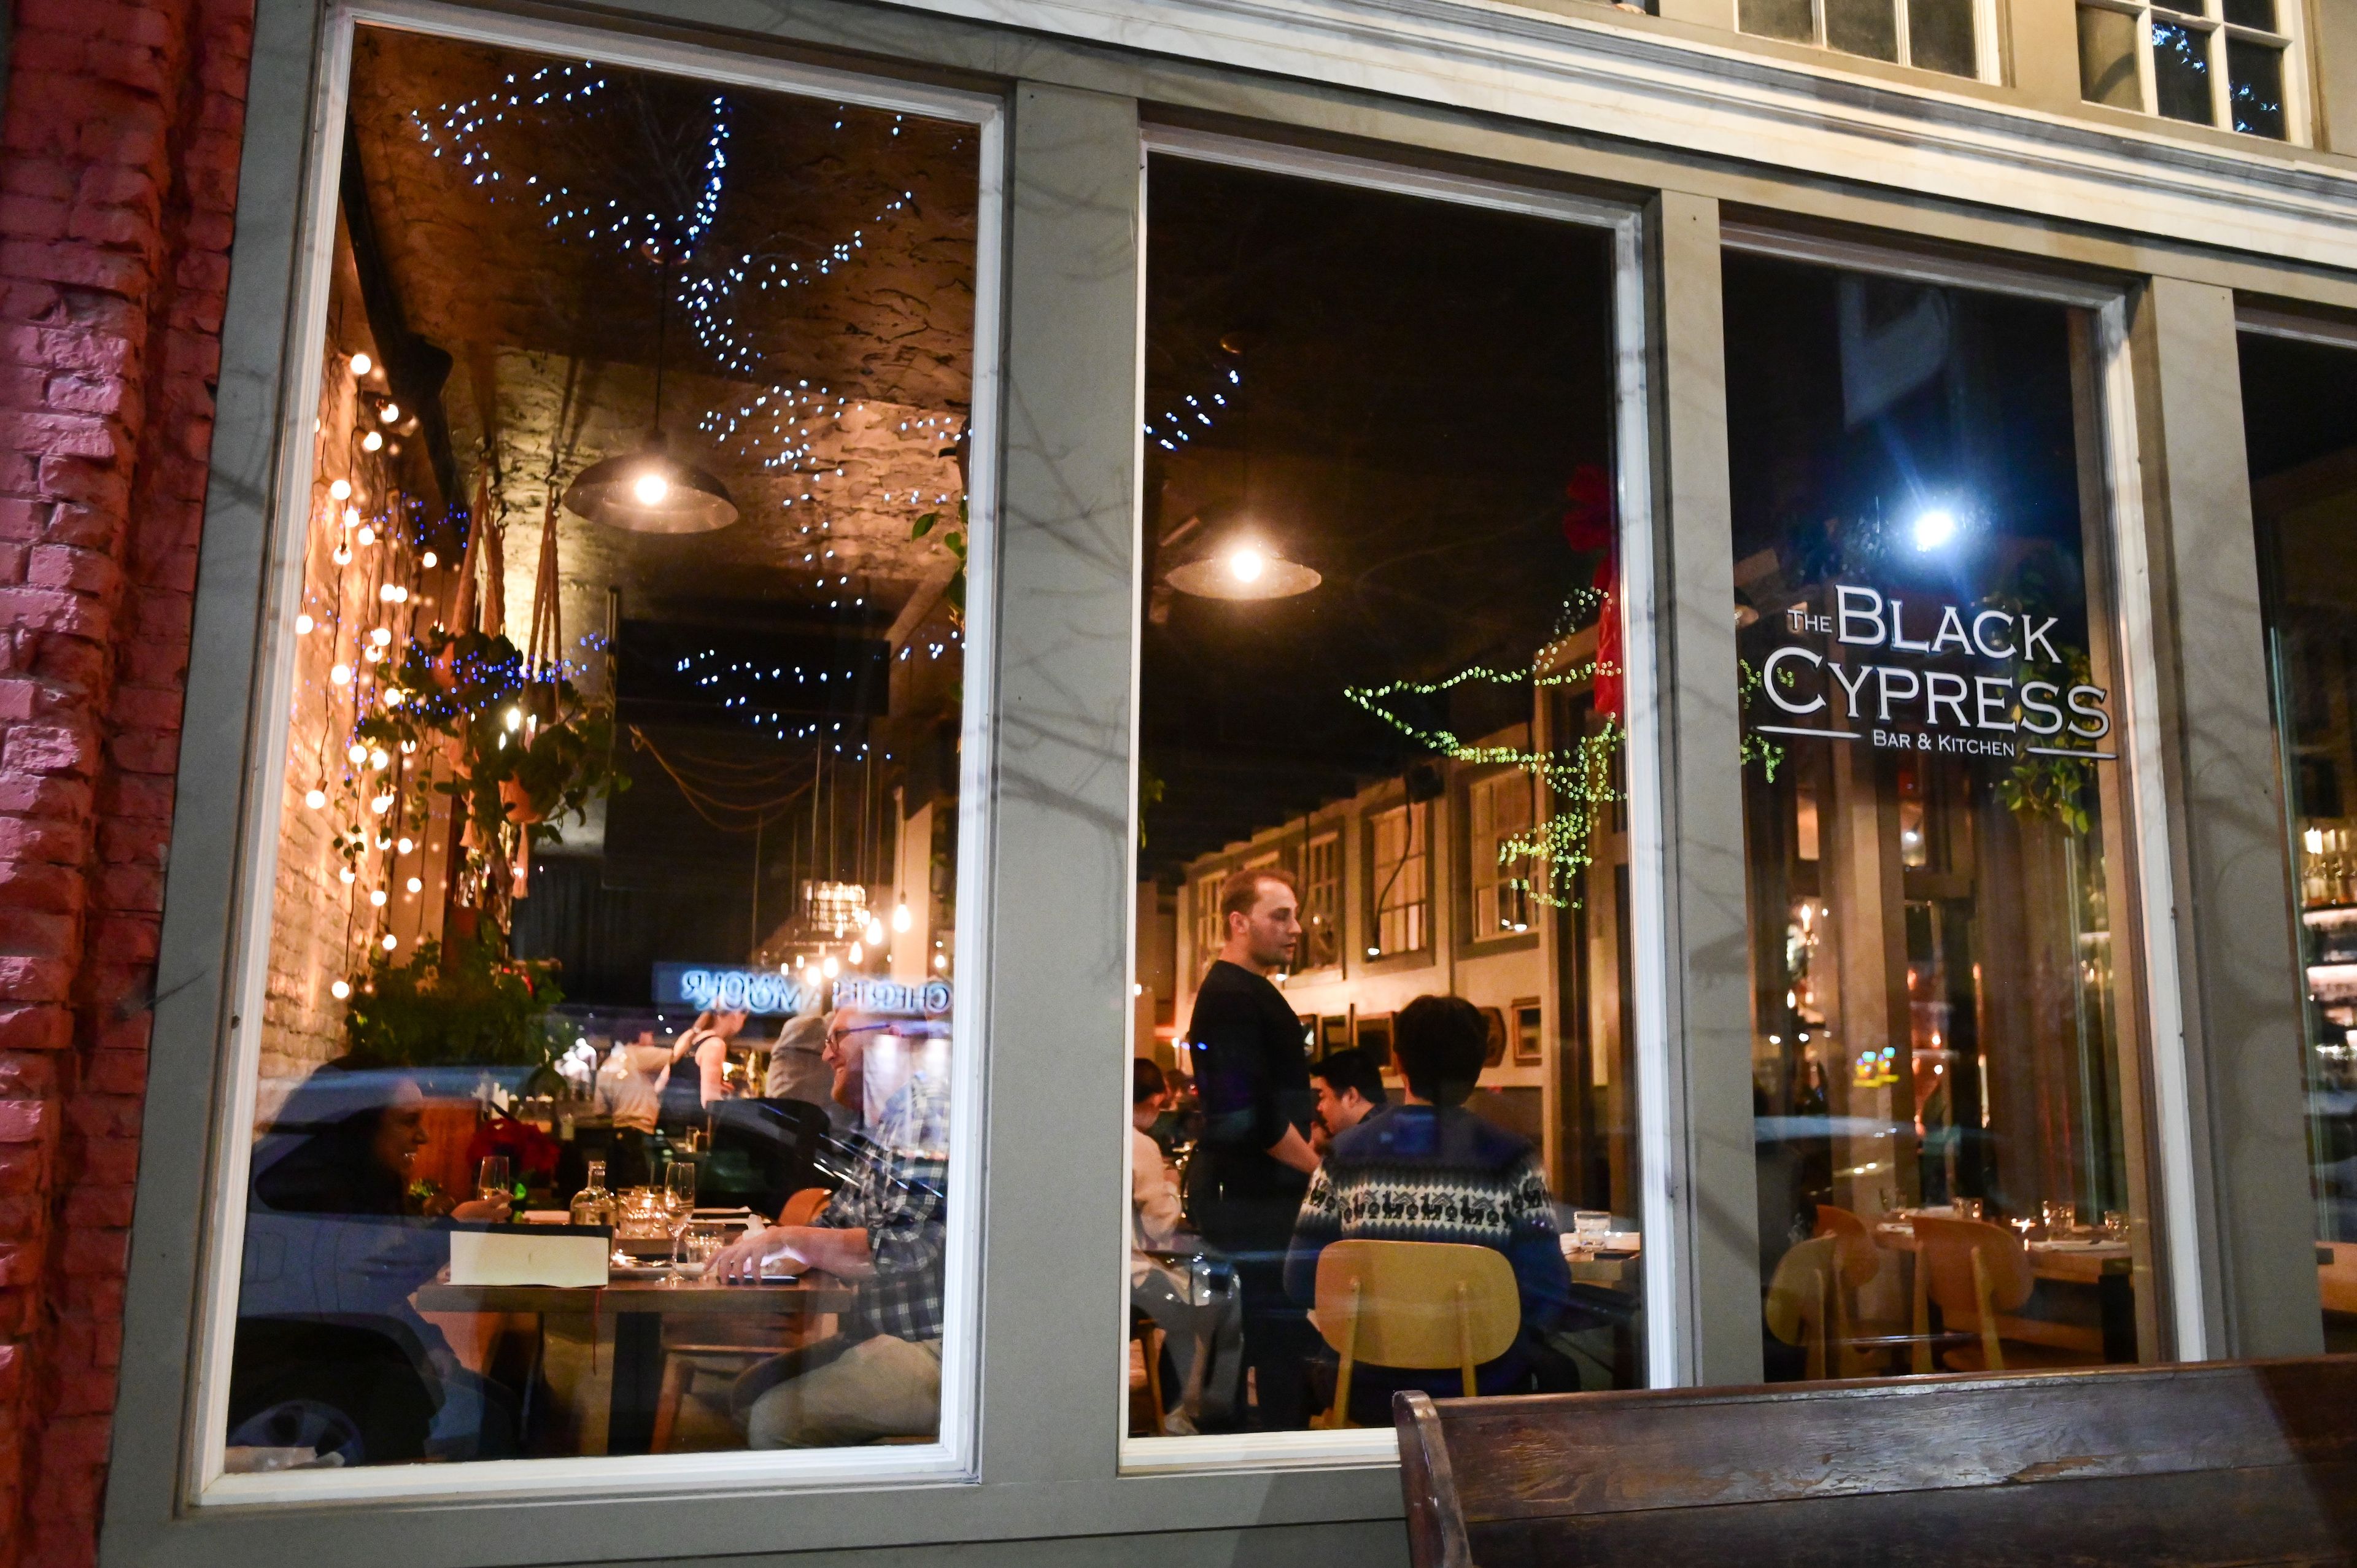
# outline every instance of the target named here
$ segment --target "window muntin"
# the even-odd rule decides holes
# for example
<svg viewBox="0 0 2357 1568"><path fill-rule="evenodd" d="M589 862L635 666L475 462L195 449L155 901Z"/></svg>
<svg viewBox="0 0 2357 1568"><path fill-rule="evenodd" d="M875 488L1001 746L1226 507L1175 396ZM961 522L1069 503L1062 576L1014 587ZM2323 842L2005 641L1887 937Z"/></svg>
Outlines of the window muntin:
<svg viewBox="0 0 2357 1568"><path fill-rule="evenodd" d="M1313 833L1304 843L1301 863L1301 919L1303 933L1299 967L1304 970L1329 968L1338 963L1341 957L1343 906L1343 862L1341 832L1337 828Z"/></svg>
<svg viewBox="0 0 2357 1568"><path fill-rule="evenodd" d="M737 1451L784 1434L840 1444L874 1434L816 1430L811 1385L789 1376L747 1429L709 1395L719 1364L771 1362L829 1309L848 1336L878 1328L905 1354L861 1356L903 1400L851 1402L922 1441L877 1471L938 1468L943 1327L972 1283L952 1278L945 1205L956 1099L974 1057L952 1047L963 629L955 589L913 604L909 585L964 542L987 127L977 104L826 77L814 94L589 59L364 25L352 30L346 205L320 199L333 249L317 283L319 404L307 510L294 516L276 671L281 798L246 983L260 1026L240 1088L254 1139L226 1185L231 1263L201 1443L210 1498L473 1489L510 1455L568 1462L535 1474L555 1485L637 1473L619 1455ZM510 1208L563 1220L601 1152L615 1190L624 1164L710 1210L833 1190L819 1229L839 1237L863 1198L870 1280L821 1276L777 1315L723 1314L730 1346L690 1361L666 1313L640 1312L606 1255L618 1240L699 1293L670 1258L739 1227L646 1197L630 1206L640 1238L467 1220L487 1156L506 1159ZM859 1071L839 1078L819 1058L811 1001L857 1025ZM862 321L917 350L887 370L831 347ZM501 1327L519 1301L535 1326L501 1359ZM277 1473L304 1448L339 1456L338 1470ZM595 489L606 456L623 458L619 489ZM634 1077L630 1038L665 1063ZM651 426L668 436L666 467L641 447Z"/></svg>
<svg viewBox="0 0 2357 1568"><path fill-rule="evenodd" d="M1405 803L1373 813L1367 820L1370 932L1366 956L1371 959L1419 950L1429 945L1430 813L1426 802Z"/></svg>
<svg viewBox="0 0 2357 1568"><path fill-rule="evenodd" d="M2357 578L2350 572L2349 510L2357 489L2357 349L2244 332L2240 342L2244 424L2287 822L2287 844L2304 1003L2304 1065L2319 1285L2328 1350L2357 1348Z"/></svg>
<svg viewBox="0 0 2357 1568"><path fill-rule="evenodd" d="M2158 1353L2141 1115L2144 1061L2122 714L2092 323L2060 306L1732 253L1727 260L1727 332L1752 954L1766 1366L1771 1379L1916 1372L1985 1359L1986 1324L2007 1367L2149 1359ZM1975 1255L1992 1294L1984 1312L1967 1267Z"/></svg>
<svg viewBox="0 0 2357 1568"><path fill-rule="evenodd" d="M1342 937L1329 968L1274 972L1285 1016L1315 1019L1313 1055L1361 1052L1397 1108L1404 1089L1395 1051L1416 997L1455 990L1475 1008L1486 1058L1470 1112L1526 1148L1557 1249L1576 1208L1598 1210L1620 1243L1567 1264L1621 1313L1582 1317L1548 1374L1558 1387L1641 1383L1631 990L1624 982L1629 871L1617 766L1624 737L1620 671L1613 468L1631 394L1612 357L1629 240L1553 218L1554 200L1430 200L1455 183L1364 169L1331 181L1226 161L1156 153L1148 160L1139 774L1157 787L1143 801L1140 875L1196 884L1272 847L1292 847L1313 912L1338 887ZM1227 1294L1228 1269L1264 1271L1271 1305L1290 1301L1278 1276L1301 1206L1298 1187L1240 1235L1212 1124L1225 1114L1202 1015L1208 966L1199 956L1175 1000L1180 1115L1154 1153L1137 1147L1140 1192L1177 1163L1186 1202L1178 1245L1132 1260L1132 1438L1154 1436L1145 1369L1152 1345L1211 1348L1204 1381L1167 1360L1158 1386L1203 1436L1132 1444L1134 1464L1275 1455L1211 1434L1299 1427L1334 1397L1330 1382L1280 1403L1261 1391L1331 1356L1297 1339L1269 1359L1244 1349L1243 1294ZM1533 940L1458 956L1471 900L1436 894L1459 887L1454 805L1476 779L1539 771L1548 855L1516 857L1533 886ZM1259 556L1317 573L1297 594L1229 597L1191 567L1226 568L1247 543ZM1197 1304L1183 1322L1154 1294L1158 1274ZM1597 1091L1551 1094L1556 1079Z"/></svg>
<svg viewBox="0 0 2357 1568"><path fill-rule="evenodd" d="M1995 10L1986 0L1738 0L1738 23L1743 32L1957 76L1981 78L1992 74Z"/></svg>
<svg viewBox="0 0 2357 1568"><path fill-rule="evenodd" d="M2082 95L2087 101L2279 140L2290 139L2296 122L2288 94L2296 90L2294 0L2077 0Z"/></svg>

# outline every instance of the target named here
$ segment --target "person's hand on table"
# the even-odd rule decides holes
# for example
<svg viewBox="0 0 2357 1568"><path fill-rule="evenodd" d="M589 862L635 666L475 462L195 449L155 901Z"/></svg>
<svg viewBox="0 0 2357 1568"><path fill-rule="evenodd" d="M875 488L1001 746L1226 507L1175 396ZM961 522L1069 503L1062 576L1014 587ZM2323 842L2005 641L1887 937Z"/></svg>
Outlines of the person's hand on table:
<svg viewBox="0 0 2357 1568"><path fill-rule="evenodd" d="M767 1261L782 1256L791 1259L797 1269L807 1266L806 1255L795 1244L802 1227L771 1227L748 1230L712 1257L706 1270L707 1277L716 1277L723 1283L759 1283Z"/></svg>
<svg viewBox="0 0 2357 1568"><path fill-rule="evenodd" d="M456 1205L450 1211L449 1217L456 1220L500 1222L510 1219L511 1205L508 1198L502 1197L490 1199L478 1198Z"/></svg>

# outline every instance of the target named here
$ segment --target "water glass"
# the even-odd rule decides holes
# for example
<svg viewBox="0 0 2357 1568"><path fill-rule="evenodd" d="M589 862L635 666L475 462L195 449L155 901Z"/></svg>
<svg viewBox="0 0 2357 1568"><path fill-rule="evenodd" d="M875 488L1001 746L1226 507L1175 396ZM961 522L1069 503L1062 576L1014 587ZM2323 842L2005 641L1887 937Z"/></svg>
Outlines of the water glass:
<svg viewBox="0 0 2357 1568"><path fill-rule="evenodd" d="M1983 1198L1958 1197L1952 1200L1954 1215L1958 1219L1978 1221L1985 1219L1985 1203Z"/></svg>
<svg viewBox="0 0 2357 1568"><path fill-rule="evenodd" d="M1593 1251L1602 1246L1611 1226L1611 1216L1609 1211L1576 1210L1573 1216L1575 1235L1579 1246L1585 1250Z"/></svg>
<svg viewBox="0 0 2357 1568"><path fill-rule="evenodd" d="M2059 1239L2066 1237L2075 1230L2077 1223L2075 1203L2067 1201L2047 1200L2041 1204L2041 1214L2049 1238Z"/></svg>
<svg viewBox="0 0 2357 1568"><path fill-rule="evenodd" d="M674 1274L683 1279L699 1279L705 1273L712 1259L729 1243L731 1227L728 1222L715 1220L692 1220L680 1228L674 1239L672 1263Z"/></svg>
<svg viewBox="0 0 2357 1568"><path fill-rule="evenodd" d="M2129 1218L2124 1210L2104 1210L2102 1219L2102 1232L2106 1240L2124 1243L2129 1237Z"/></svg>
<svg viewBox="0 0 2357 1568"><path fill-rule="evenodd" d="M486 1201L510 1199L512 1196L509 1159L502 1155L483 1157L479 1164L477 1186L479 1197Z"/></svg>

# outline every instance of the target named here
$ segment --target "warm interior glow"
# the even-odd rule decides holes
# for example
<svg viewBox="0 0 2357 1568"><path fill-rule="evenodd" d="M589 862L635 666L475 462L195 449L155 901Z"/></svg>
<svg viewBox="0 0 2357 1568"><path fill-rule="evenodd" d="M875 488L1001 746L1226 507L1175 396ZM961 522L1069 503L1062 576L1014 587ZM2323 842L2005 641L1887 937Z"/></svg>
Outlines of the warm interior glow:
<svg viewBox="0 0 2357 1568"><path fill-rule="evenodd" d="M640 503L650 507L661 504L668 494L670 488L668 480L660 473L650 471L640 475L632 482L632 493Z"/></svg>
<svg viewBox="0 0 2357 1568"><path fill-rule="evenodd" d="M892 918L892 925L895 931L905 933L911 929L913 922L912 913L904 899L897 906Z"/></svg>
<svg viewBox="0 0 2357 1568"><path fill-rule="evenodd" d="M374 368L371 357L363 351L352 355L350 363L352 373L357 377L367 376Z"/></svg>
<svg viewBox="0 0 2357 1568"><path fill-rule="evenodd" d="M1249 583L1256 581L1264 573L1266 563L1261 553L1251 545L1237 547L1227 558L1231 573L1241 582Z"/></svg>

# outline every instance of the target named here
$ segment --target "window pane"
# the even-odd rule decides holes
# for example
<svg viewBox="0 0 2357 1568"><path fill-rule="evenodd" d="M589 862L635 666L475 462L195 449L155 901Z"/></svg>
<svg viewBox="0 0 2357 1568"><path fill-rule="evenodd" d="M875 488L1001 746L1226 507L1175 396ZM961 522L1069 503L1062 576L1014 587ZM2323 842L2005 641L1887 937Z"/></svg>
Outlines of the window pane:
<svg viewBox="0 0 2357 1568"><path fill-rule="evenodd" d="M2298 919L2296 932L2305 979L2305 1060L2321 1293L2328 1349L2357 1349L2357 557L2352 557L2348 522L2357 481L2357 352L2246 335L2241 351L2245 426L2288 827L2288 856Z"/></svg>
<svg viewBox="0 0 2357 1568"><path fill-rule="evenodd" d="M2272 31L2276 28L2276 0L2223 0L2223 16L2229 23Z"/></svg>
<svg viewBox="0 0 2357 1568"><path fill-rule="evenodd" d="M1807 43L1814 43L1814 23L1811 0L1739 0L1738 21L1741 30L1761 36Z"/></svg>
<svg viewBox="0 0 2357 1568"><path fill-rule="evenodd" d="M1976 76L1978 69L1975 38L1975 0L1909 0L1910 62L1921 68L1964 76Z"/></svg>
<svg viewBox="0 0 2357 1568"><path fill-rule="evenodd" d="M356 35L310 515L295 525L300 550L258 1101L225 1437L231 1469L826 1445L932 1434L940 1379L962 640L960 558L971 385L979 148L971 126L363 26ZM813 1215L752 1312L703 1272L712 1251L786 1207Z"/></svg>
<svg viewBox="0 0 2357 1568"><path fill-rule="evenodd" d="M2142 94L2138 70L2138 29L2136 18L2109 10L2083 5L2077 12L2082 94L2084 101L2131 110L2142 109Z"/></svg>
<svg viewBox="0 0 2357 1568"><path fill-rule="evenodd" d="M2166 116L2206 125L2215 123L2211 93L2209 59L2210 31L2156 20L2152 27L2154 71L2158 112Z"/></svg>
<svg viewBox="0 0 2357 1568"><path fill-rule="evenodd" d="M1602 231L1527 216L1158 156L1148 166L1141 709L1141 885L1190 889L1190 919L1139 926L1136 972L1176 977L1138 1040L1130 1434L1299 1429L1340 1402L1356 1422L1383 1424L1395 1387L1462 1392L1459 1365L1383 1368L1360 1356L1347 1398L1337 1391L1339 1307L1308 1319L1331 1246L1476 1241L1507 1255L1513 1333L1480 1356L1483 1388L1621 1387L1639 1378L1637 1194L1623 945L1627 831L1617 816L1620 746L1610 245ZM1465 1192L1485 1217L1461 1229L1407 1219L1383 1195L1420 1180ZM1577 1208L1617 1243L1566 1253ZM1474 908L1528 929L1477 946ZM1258 861L1291 871L1292 886L1243 874ZM1369 1295L1369 1315L1408 1305Z"/></svg>
<svg viewBox="0 0 2357 1568"><path fill-rule="evenodd" d="M2135 957L2115 923L2131 905L2114 719L2114 665L2093 410L2073 380L2083 329L2064 308L1729 254L1725 273L1750 910L1766 1360L1772 1379L2134 1360L2153 1351L2137 1112L2142 1055L2128 996Z"/></svg>
<svg viewBox="0 0 2357 1568"><path fill-rule="evenodd" d="M1836 50L1896 62L1898 50L1895 5L1899 0L1824 0L1827 44Z"/></svg>
<svg viewBox="0 0 2357 1568"><path fill-rule="evenodd" d="M2233 127L2236 131L2279 139L2287 135L2283 102L2283 51L2267 45L2230 38L2227 45Z"/></svg>

